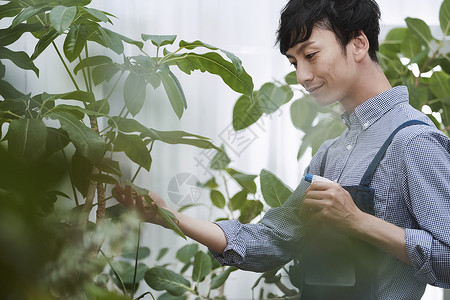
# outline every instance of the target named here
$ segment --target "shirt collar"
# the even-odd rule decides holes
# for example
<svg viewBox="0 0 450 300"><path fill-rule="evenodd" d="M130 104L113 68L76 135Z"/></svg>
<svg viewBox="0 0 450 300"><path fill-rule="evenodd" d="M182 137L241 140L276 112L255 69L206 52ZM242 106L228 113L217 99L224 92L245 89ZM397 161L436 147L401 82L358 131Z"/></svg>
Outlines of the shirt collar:
<svg viewBox="0 0 450 300"><path fill-rule="evenodd" d="M345 113L341 116L346 126L350 128L356 126L360 127L364 130L368 128L380 118L384 114L398 104L404 102L408 102L409 96L408 91L406 86L397 86L386 91L374 97L367 100L358 106L356 108L353 113L349 114Z"/></svg>

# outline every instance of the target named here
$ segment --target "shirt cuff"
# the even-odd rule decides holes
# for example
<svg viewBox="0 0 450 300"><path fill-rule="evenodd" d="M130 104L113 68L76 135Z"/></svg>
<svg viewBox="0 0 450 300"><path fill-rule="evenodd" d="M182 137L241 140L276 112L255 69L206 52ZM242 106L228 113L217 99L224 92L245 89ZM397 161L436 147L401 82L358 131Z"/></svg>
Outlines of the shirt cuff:
<svg viewBox="0 0 450 300"><path fill-rule="evenodd" d="M220 227L223 231L227 240L227 245L224 250L223 253L219 253L209 248L210 253L218 260L221 265L230 265L241 264L244 260L246 249L245 243L241 239L237 239L238 234L241 229L242 225L239 221L235 220L229 220L225 221L213 222Z"/></svg>
<svg viewBox="0 0 450 300"><path fill-rule="evenodd" d="M433 242L433 238L431 234L423 230L409 229L405 229L405 238L406 248L407 254L412 265L415 270L415 277L421 281L430 284L434 284L437 280L436 276L432 268L431 261L431 251Z"/></svg>

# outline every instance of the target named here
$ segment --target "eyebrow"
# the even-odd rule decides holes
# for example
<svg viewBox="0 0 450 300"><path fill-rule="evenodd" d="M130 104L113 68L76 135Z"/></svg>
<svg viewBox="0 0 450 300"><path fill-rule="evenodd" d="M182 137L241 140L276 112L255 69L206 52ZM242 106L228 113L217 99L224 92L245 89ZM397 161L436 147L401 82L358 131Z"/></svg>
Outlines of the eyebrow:
<svg viewBox="0 0 450 300"><path fill-rule="evenodd" d="M315 41L306 41L294 52L297 54L301 53L306 47L310 46L310 45L315 43ZM289 58L295 58L292 55L286 54L286 57Z"/></svg>

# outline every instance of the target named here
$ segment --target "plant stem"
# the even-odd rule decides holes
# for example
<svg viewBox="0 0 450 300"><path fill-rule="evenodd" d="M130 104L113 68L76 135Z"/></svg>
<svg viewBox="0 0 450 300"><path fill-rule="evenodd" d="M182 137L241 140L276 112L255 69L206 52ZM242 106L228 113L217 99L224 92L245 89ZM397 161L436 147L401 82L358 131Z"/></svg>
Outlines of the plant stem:
<svg viewBox="0 0 450 300"><path fill-rule="evenodd" d="M97 183L97 202L98 204L96 214L96 223L98 224L102 222L104 220L106 212L106 208L105 191L105 186L101 183Z"/></svg>
<svg viewBox="0 0 450 300"><path fill-rule="evenodd" d="M141 299L148 294L150 294L153 299L154 300L155 300L155 298L151 292L146 292L144 293L134 300L140 300Z"/></svg>
<svg viewBox="0 0 450 300"><path fill-rule="evenodd" d="M75 79L71 73L61 54L56 45L53 40L52 43L52 44L58 55L65 68L73 83L77 91L80 91L80 89L75 80Z"/></svg>
<svg viewBox="0 0 450 300"><path fill-rule="evenodd" d="M112 265L111 261L108 258L102 250L100 248L99 252L103 255L111 269L121 284L122 287L125 295L128 297L128 294L124 283L122 279L118 273L116 271Z"/></svg>
<svg viewBox="0 0 450 300"><path fill-rule="evenodd" d="M142 222L138 221L139 223L137 241L137 246L135 260L135 265L133 279L132 292L131 299L133 299L134 298L136 281L137 273L138 262L139 252L140 243L141 229L141 223Z"/></svg>
<svg viewBox="0 0 450 300"><path fill-rule="evenodd" d="M90 67L88 64L87 69L88 81L89 85L88 89L91 93L92 91L92 81L90 69ZM86 58L90 57L89 56L88 47L86 42L85 46L85 50Z"/></svg>

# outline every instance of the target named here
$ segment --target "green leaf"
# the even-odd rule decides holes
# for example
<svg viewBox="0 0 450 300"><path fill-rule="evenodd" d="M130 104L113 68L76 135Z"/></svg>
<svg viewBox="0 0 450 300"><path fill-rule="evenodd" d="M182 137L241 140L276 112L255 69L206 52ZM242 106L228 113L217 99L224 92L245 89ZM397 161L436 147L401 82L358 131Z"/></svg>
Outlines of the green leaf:
<svg viewBox="0 0 450 300"><path fill-rule="evenodd" d="M135 117L141 110L145 102L146 94L146 81L139 76L134 73L135 72L131 72L126 79L124 85L124 89L123 89L125 104L129 112Z"/></svg>
<svg viewBox="0 0 450 300"><path fill-rule="evenodd" d="M36 59L48 46L49 45L59 36L58 32L56 30L52 29L40 39L39 38L39 42L36 45L33 53L31 57L32 60Z"/></svg>
<svg viewBox="0 0 450 300"><path fill-rule="evenodd" d="M232 89L237 92L252 97L253 89L253 82L251 77L244 70L240 71L236 69L234 65L226 60L220 55L214 52L210 52L205 54L189 53L179 55L175 55L170 58L170 63L176 63L182 71L188 74L195 70L199 70L202 72L208 71L206 72L220 76L225 83Z"/></svg>
<svg viewBox="0 0 450 300"><path fill-rule="evenodd" d="M122 176L121 169L120 171L120 166L118 161L115 161L109 158L103 158L103 159L94 165L101 171L105 173L113 174L118 176Z"/></svg>
<svg viewBox="0 0 450 300"><path fill-rule="evenodd" d="M62 34L65 30L69 28L75 18L77 12L77 8L75 6L67 7L60 5L58 5L51 10L50 14L50 18L49 18L52 25L59 34Z"/></svg>
<svg viewBox="0 0 450 300"><path fill-rule="evenodd" d="M210 289L216 289L222 286L226 281L231 273L232 272L237 270L237 268L235 267L228 267L226 270L214 278L211 282Z"/></svg>
<svg viewBox="0 0 450 300"><path fill-rule="evenodd" d="M203 188L214 189L218 188L218 184L216 182L214 177L210 178L207 182L203 183L200 183L200 182L196 185Z"/></svg>
<svg viewBox="0 0 450 300"><path fill-rule="evenodd" d="M256 175L250 175L239 172L231 168L224 169L242 188L252 194L256 194L256 185L254 181L254 179L258 176Z"/></svg>
<svg viewBox="0 0 450 300"><path fill-rule="evenodd" d="M86 106L87 111L89 111L94 114L91 115L101 116L105 116L108 115L110 111L110 107L109 103L107 99L102 99L104 100L99 100L91 103ZM90 115L89 112L88 115Z"/></svg>
<svg viewBox="0 0 450 300"><path fill-rule="evenodd" d="M113 184L114 185L118 183L118 180L111 176L106 174L102 174L100 173L98 174L92 174L88 177L90 181L93 181L99 183Z"/></svg>
<svg viewBox="0 0 450 300"><path fill-rule="evenodd" d="M413 33L422 45L427 47L430 48L430 42L433 38L429 27L423 20L415 18L409 18L409 17L405 19L407 26L411 33Z"/></svg>
<svg viewBox="0 0 450 300"><path fill-rule="evenodd" d="M169 73L164 72L160 72L156 73L160 78L170 102L173 109L180 120L182 116L186 105L185 96L178 82L174 80L174 75L169 70Z"/></svg>
<svg viewBox="0 0 450 300"><path fill-rule="evenodd" d="M290 109L291 119L293 124L296 128L305 132L312 127L312 124L318 113L317 109L317 105L311 96L306 96L302 98L293 102Z"/></svg>
<svg viewBox="0 0 450 300"><path fill-rule="evenodd" d="M144 41L151 40L152 44L158 47L169 45L173 44L173 43L177 37L176 35L155 35L141 34L141 36Z"/></svg>
<svg viewBox="0 0 450 300"><path fill-rule="evenodd" d="M46 152L48 156L63 149L69 144L70 140L66 132L60 128L59 129L47 127L47 131L46 148Z"/></svg>
<svg viewBox="0 0 450 300"><path fill-rule="evenodd" d="M186 245L179 249L176 254L176 258L181 262L185 264L189 264L190 263L192 259L198 251L198 244L195 243L193 244Z"/></svg>
<svg viewBox="0 0 450 300"><path fill-rule="evenodd" d="M71 170L72 174L73 182L78 191L85 197L86 197L89 184L88 176L91 175L93 166L90 161L86 158L82 156L76 151L72 157L71 164Z"/></svg>
<svg viewBox="0 0 450 300"><path fill-rule="evenodd" d="M450 35L450 1L448 0L444 0L440 8L439 15L439 19L441 28L444 35Z"/></svg>
<svg viewBox="0 0 450 300"><path fill-rule="evenodd" d="M180 296L190 290L190 282L182 276L172 271L160 266L149 269L145 274L144 279L149 286L153 289L158 291L162 291L166 290L168 292L172 295L176 296Z"/></svg>
<svg viewBox="0 0 450 300"><path fill-rule="evenodd" d="M6 70L5 66L3 66L5 65L1 63L1 60L0 62L0 79L1 79L5 76Z"/></svg>
<svg viewBox="0 0 450 300"><path fill-rule="evenodd" d="M234 211L235 210L240 209L244 206L247 199L248 192L246 190L242 190L234 195L230 200L232 210Z"/></svg>
<svg viewBox="0 0 450 300"><path fill-rule="evenodd" d="M250 222L262 212L263 208L263 203L257 200L247 200L244 206L245 207L242 207L240 211L240 215L238 219L242 224L245 224Z"/></svg>
<svg viewBox="0 0 450 300"><path fill-rule="evenodd" d="M9 27L10 28L1 29L0 32L0 46L6 46L11 44L18 40L25 32L33 32L41 30L44 26L38 23L34 23L32 24L20 24L13 28Z"/></svg>
<svg viewBox="0 0 450 300"><path fill-rule="evenodd" d="M100 32L102 36L107 47L114 51L114 52L118 54L122 54L124 50L124 47L120 35L108 29L101 27L97 27Z"/></svg>
<svg viewBox="0 0 450 300"><path fill-rule="evenodd" d="M23 6L17 1L10 1L10 2L4 5L0 6L0 19L2 19L6 17L13 17L17 15L23 8Z"/></svg>
<svg viewBox="0 0 450 300"><path fill-rule="evenodd" d="M210 168L214 170L222 170L226 168L231 161L227 154L225 152L223 148L222 150L224 151L220 152L218 151L213 158L210 163Z"/></svg>
<svg viewBox="0 0 450 300"><path fill-rule="evenodd" d="M59 120L61 126L68 134L72 143L76 146L75 147L80 154L88 159L94 163L100 161L103 157L106 151L107 146L103 139L99 135L95 133L83 123L78 120L78 119L68 112L61 111L59 112L53 112L48 115L50 118Z"/></svg>
<svg viewBox="0 0 450 300"><path fill-rule="evenodd" d="M420 86L416 87L414 82L407 82L406 85L408 88L408 90L410 98L410 104L415 108L419 110L421 110L423 105L427 102L429 89L425 86Z"/></svg>
<svg viewBox="0 0 450 300"><path fill-rule="evenodd" d="M385 39L382 43L380 49L383 53L383 54L396 57L397 53L400 53L401 49L401 46L405 38L409 33L408 29L406 28L395 28L391 30L390 30L386 36Z"/></svg>
<svg viewBox="0 0 450 300"><path fill-rule="evenodd" d="M13 19L11 27L13 28L21 23L37 14L46 9L46 4L41 4L43 5L35 6L29 6L24 9Z"/></svg>
<svg viewBox="0 0 450 300"><path fill-rule="evenodd" d="M88 57L82 60L76 65L74 69L74 73L77 74L80 70L84 68L107 64L113 62L111 58L106 56L100 55L96 56Z"/></svg>
<svg viewBox="0 0 450 300"><path fill-rule="evenodd" d="M8 99L13 99L18 98L24 96L24 94L17 90L9 83L3 80L0 80L0 94L3 98Z"/></svg>
<svg viewBox="0 0 450 300"><path fill-rule="evenodd" d="M417 55L422 51L422 47L420 42L415 36L411 34L407 34L401 45L401 53L406 57L411 59Z"/></svg>
<svg viewBox="0 0 450 300"><path fill-rule="evenodd" d="M197 253L194 258L194 262L192 276L193 281L200 282L202 282L205 278L212 270L212 266L210 257L205 253L201 251L197 252Z"/></svg>
<svg viewBox="0 0 450 300"><path fill-rule="evenodd" d="M146 143L142 141L141 137L137 135L127 135L119 132L116 138L112 141L114 146L114 151L121 151L125 153L129 159L130 159L134 162L148 171L150 170L152 160L148 149Z"/></svg>
<svg viewBox="0 0 450 300"><path fill-rule="evenodd" d="M118 65L114 64L106 64L102 65L99 65L95 67L92 71L92 75L94 83L96 86L105 81L109 82L121 69Z"/></svg>
<svg viewBox="0 0 450 300"><path fill-rule="evenodd" d="M450 76L443 72L434 72L431 78L430 79L430 88L433 94L438 98L446 98L450 97Z"/></svg>
<svg viewBox="0 0 450 300"><path fill-rule="evenodd" d="M167 254L169 249L167 248L164 248L160 249L160 250L156 259L158 261L159 261Z"/></svg>
<svg viewBox="0 0 450 300"><path fill-rule="evenodd" d="M296 85L298 84L296 71L293 71L291 72L285 76L285 80L288 85Z"/></svg>
<svg viewBox="0 0 450 300"><path fill-rule="evenodd" d="M278 207L282 206L292 193L292 190L287 186L277 177L269 171L265 169L263 169L260 174L261 190L265 201L269 206L274 207Z"/></svg>
<svg viewBox="0 0 450 300"><path fill-rule="evenodd" d="M258 92L256 98L260 108L262 112L267 113L265 114L270 114L276 111L284 104L291 100L293 96L293 92L290 88L285 86L281 87L276 86L274 83L265 83Z"/></svg>
<svg viewBox="0 0 450 300"><path fill-rule="evenodd" d="M159 207L158 208L158 212L163 218L166 222L166 223L169 227L171 229L180 236L185 239L186 239L186 237L177 224L175 224L174 220L176 220L175 216L169 211L163 208Z"/></svg>
<svg viewBox="0 0 450 300"><path fill-rule="evenodd" d="M120 38L122 41L127 43L130 44L137 46L140 49L142 49L144 45L144 43L140 41L134 40L125 36L124 36L120 34L118 34Z"/></svg>
<svg viewBox="0 0 450 300"><path fill-rule="evenodd" d="M101 21L107 23L105 22L110 22L110 20L108 17L105 13L105 12L92 8L84 7L81 8L92 16Z"/></svg>
<svg viewBox="0 0 450 300"><path fill-rule="evenodd" d="M178 296L174 296L168 293L165 293L163 294L156 299L161 300L187 300L187 295Z"/></svg>
<svg viewBox="0 0 450 300"><path fill-rule="evenodd" d="M30 58L26 53L22 51L17 52L7 49L9 48L4 47L0 47L0 59L7 59L14 63L14 64L20 68L27 70L33 70L38 77L39 75L39 71Z"/></svg>
<svg viewBox="0 0 450 300"><path fill-rule="evenodd" d="M78 58L85 46L87 41L88 35L89 34L87 28L85 24L74 24L70 29L66 37L63 48L66 58L71 62Z"/></svg>
<svg viewBox="0 0 450 300"><path fill-rule="evenodd" d="M46 149L46 141L48 133L45 125L42 120L26 119L17 119L12 121L11 122L6 137L4 138L8 140L8 150L11 154L30 162L35 162L41 159L45 155Z"/></svg>
<svg viewBox="0 0 450 300"><path fill-rule="evenodd" d="M113 270L118 273L118 275L122 278L123 282L126 286L128 285L132 285L134 281L134 276L135 270L134 263L133 265L128 262L122 261L112 261L112 269L110 273L112 278L116 279L114 275ZM136 283L140 282L144 278L145 274L149 269L146 265L142 263L138 263L136 271ZM120 281L115 280L116 285L120 288L122 288Z"/></svg>
<svg viewBox="0 0 450 300"><path fill-rule="evenodd" d="M145 258L150 256L151 250L147 247L140 247L138 253L138 260L141 260ZM132 250L131 248L130 251L121 255L122 257L135 260L134 259L136 258L136 249Z"/></svg>
<svg viewBox="0 0 450 300"><path fill-rule="evenodd" d="M226 200L222 193L216 190L211 190L210 193L210 197L212 202L216 207L221 208L221 209L225 207Z"/></svg>
<svg viewBox="0 0 450 300"><path fill-rule="evenodd" d="M198 47L204 47L211 50L218 50L224 53L231 61L236 69L238 75L242 73L243 69L241 60L236 56L232 53L230 52L216 47L202 42L198 40L193 42L187 42L183 40L179 43L180 48L184 48L190 50L192 50Z"/></svg>
<svg viewBox="0 0 450 300"><path fill-rule="evenodd" d="M247 96L243 94L236 102L233 111L233 127L236 131L244 129L257 122L263 113L257 101L253 101Z"/></svg>

